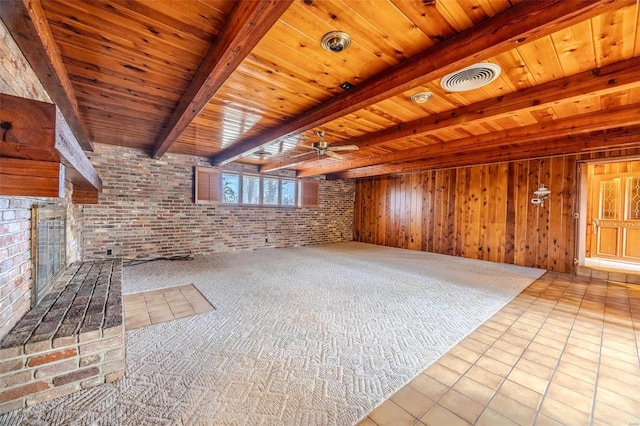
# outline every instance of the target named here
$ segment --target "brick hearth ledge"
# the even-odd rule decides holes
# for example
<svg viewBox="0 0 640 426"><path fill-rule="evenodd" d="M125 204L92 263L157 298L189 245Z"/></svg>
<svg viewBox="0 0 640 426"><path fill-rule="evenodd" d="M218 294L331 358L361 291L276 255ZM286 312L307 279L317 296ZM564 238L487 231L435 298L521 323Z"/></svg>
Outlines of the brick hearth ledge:
<svg viewBox="0 0 640 426"><path fill-rule="evenodd" d="M28 312L0 343L0 414L88 388L115 381L124 375L125 357L122 294L122 259L93 262L77 262L68 267L51 290L35 308Z"/></svg>

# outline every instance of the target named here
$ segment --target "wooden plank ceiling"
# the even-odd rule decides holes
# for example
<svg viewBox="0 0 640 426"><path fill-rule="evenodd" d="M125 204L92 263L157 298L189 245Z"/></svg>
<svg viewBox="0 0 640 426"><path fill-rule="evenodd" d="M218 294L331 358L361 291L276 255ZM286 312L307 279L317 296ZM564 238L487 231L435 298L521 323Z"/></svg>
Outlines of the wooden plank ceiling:
<svg viewBox="0 0 640 426"><path fill-rule="evenodd" d="M299 0L255 2L251 0L39 0L71 85L83 121L93 141L143 149L158 158L166 152L209 157L214 165L234 161L259 165L264 172L286 167L297 170L299 176L355 177L512 160L640 145L640 0L521 0ZM480 89L454 93L441 88L440 79L446 74L479 62L498 64L503 71L497 79ZM335 146L356 144L360 150L341 153L346 159L339 161L309 151L318 131L325 131L324 140ZM350 34L351 46L340 53L326 52L319 44L324 34L337 30ZM434 96L423 105L411 102L411 94L428 90ZM339 86L346 81L354 87L346 91Z"/></svg>

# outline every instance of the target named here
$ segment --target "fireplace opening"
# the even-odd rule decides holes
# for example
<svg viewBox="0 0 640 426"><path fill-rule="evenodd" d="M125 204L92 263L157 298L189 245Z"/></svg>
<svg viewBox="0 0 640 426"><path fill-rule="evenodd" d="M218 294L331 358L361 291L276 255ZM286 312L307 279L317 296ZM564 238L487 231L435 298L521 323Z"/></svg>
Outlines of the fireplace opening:
<svg viewBox="0 0 640 426"><path fill-rule="evenodd" d="M57 279L67 266L66 255L66 209L58 206L46 206L44 207L33 207L32 212L32 245L33 277L31 306L35 307L49 291Z"/></svg>

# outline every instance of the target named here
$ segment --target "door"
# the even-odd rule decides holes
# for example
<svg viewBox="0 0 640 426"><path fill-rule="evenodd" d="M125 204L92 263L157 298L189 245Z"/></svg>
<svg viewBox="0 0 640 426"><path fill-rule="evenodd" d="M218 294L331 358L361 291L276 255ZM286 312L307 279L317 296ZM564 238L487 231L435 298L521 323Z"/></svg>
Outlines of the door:
<svg viewBox="0 0 640 426"><path fill-rule="evenodd" d="M597 174L593 176L591 191L592 208L591 215L592 221L591 256L599 258L617 261L640 262L640 171L612 174Z"/></svg>

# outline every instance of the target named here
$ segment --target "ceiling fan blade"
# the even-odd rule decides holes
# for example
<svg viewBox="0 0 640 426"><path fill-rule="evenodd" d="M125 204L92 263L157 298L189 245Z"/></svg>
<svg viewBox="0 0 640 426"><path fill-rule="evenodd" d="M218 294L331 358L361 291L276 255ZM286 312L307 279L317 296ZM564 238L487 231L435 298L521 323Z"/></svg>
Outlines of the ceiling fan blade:
<svg viewBox="0 0 640 426"><path fill-rule="evenodd" d="M331 151L328 150L324 153L328 156L333 159L338 160L344 160L347 158L343 156Z"/></svg>
<svg viewBox="0 0 640 426"><path fill-rule="evenodd" d="M291 158L295 158L310 154L310 153L314 153L315 151L316 150L311 150L311 151L298 154L288 157Z"/></svg>
<svg viewBox="0 0 640 426"><path fill-rule="evenodd" d="M341 146L329 147L328 150L331 151L335 152L338 151L354 151L359 150L359 147L356 145L345 145Z"/></svg>

